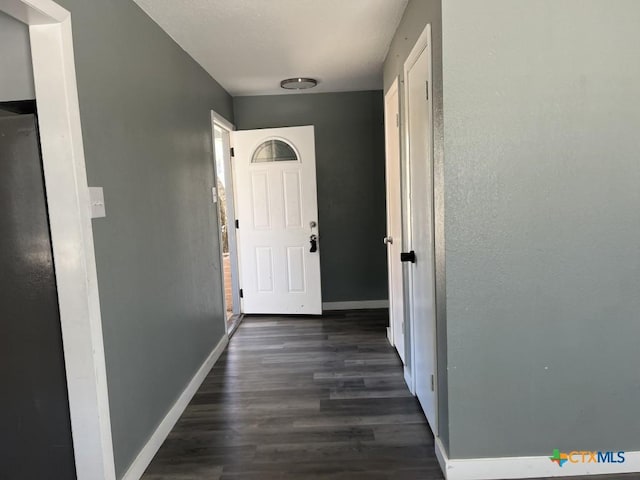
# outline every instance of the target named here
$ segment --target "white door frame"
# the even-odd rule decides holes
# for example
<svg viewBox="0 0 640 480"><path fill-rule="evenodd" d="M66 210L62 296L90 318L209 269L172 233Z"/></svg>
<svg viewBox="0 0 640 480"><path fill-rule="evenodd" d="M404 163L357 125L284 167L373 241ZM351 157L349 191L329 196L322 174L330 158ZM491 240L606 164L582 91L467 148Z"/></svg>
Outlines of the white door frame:
<svg viewBox="0 0 640 480"><path fill-rule="evenodd" d="M224 163L225 178L228 221L228 229L229 253L231 260L231 281L233 305L232 306L234 315L238 315L241 313L240 304L239 287L237 242L234 224L235 220L235 190L233 182L233 176L230 151L220 159L216 158L215 151L215 127L218 127L228 133L229 137L229 143L228 148L231 149L231 132L236 130L235 125L228 121L221 115L212 110L211 112L212 124L212 133L215 187L217 192L217 170L216 165L221 159ZM217 210L218 225L220 252L221 282L223 306L225 316L227 310L225 290L224 272L222 244L222 235L220 221L219 210ZM225 330L228 334L229 325L225 317Z"/></svg>
<svg viewBox="0 0 640 480"><path fill-rule="evenodd" d="M386 194L386 199L387 207L386 211L387 235L389 235L389 227L391 224L391 210L389 206L393 202L388 184L390 176L389 171L389 158L391 153L389 150L389 140L387 130L388 122L394 122L394 119L389 119L389 113L387 110L388 98L392 95L397 93L397 102L398 116L395 120L397 123L397 128L400 129L400 99L399 78L397 75L389 88L384 95L385 112L384 110L385 124L385 154L386 158L385 162ZM390 324L388 330L388 338L392 346L396 346L396 338L394 324L392 315L394 310L394 303L398 300L394 297L390 285L389 300ZM387 259L389 274L391 273L393 259L387 248ZM399 145L398 158L400 163L399 167L402 168L401 146ZM402 172L400 172L399 184L401 197L402 195ZM400 249L402 249L402 238L394 238L393 242L400 242ZM398 136L399 144L401 143L402 137L399 131ZM400 206L402 217L402 199L400 198L401 205ZM402 285L403 297L404 295L404 285ZM399 257L394 261L399 262ZM404 300L403 303L403 310L404 308Z"/></svg>
<svg viewBox="0 0 640 480"><path fill-rule="evenodd" d="M76 472L78 480L102 479L115 480L115 474L101 318L91 218L89 190L86 173L78 100L70 13L51 0L0 0L0 10L29 26L31 50L43 165L59 305Z"/></svg>
<svg viewBox="0 0 640 480"><path fill-rule="evenodd" d="M406 167L405 184L406 218L410 220L406 222L406 234L408 239L412 238L411 221L411 210L410 193L411 183L409 163L410 159L409 144L409 110L408 106L409 90L407 79L411 68L418 59L422 52L427 48L431 49L431 24L427 24L404 63L403 69L404 89L404 127L403 138L404 142L403 155L403 163ZM410 349L411 365L409 369L405 368L405 375L410 391L415 395L416 389L415 367L416 361L416 344L414 336L416 329L412 303L409 296L408 308L410 319ZM434 435L437 435L438 399L438 373L437 344L433 352L434 360L434 389L436 424L432 426ZM431 177L433 182L433 113L430 112L430 128L428 133L431 137L430 143L431 147L430 160L432 171ZM433 106L433 92L432 69L430 69L430 76L428 80L428 94ZM413 276L409 268L409 286L407 291L411 292L413 288ZM432 196L434 194L433 183L430 187ZM437 342L437 332L434 331L434 336ZM434 281L436 272L434 262ZM438 314L434 307L434 314ZM434 328L438 322L434 321Z"/></svg>

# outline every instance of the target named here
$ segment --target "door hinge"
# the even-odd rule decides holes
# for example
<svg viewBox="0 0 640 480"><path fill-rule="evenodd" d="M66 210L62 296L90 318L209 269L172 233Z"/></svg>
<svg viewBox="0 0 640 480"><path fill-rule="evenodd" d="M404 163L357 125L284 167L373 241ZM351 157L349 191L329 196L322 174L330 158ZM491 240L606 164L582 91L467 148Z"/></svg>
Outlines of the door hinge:
<svg viewBox="0 0 640 480"><path fill-rule="evenodd" d="M426 83L426 99L428 102L429 98L429 81L424 82Z"/></svg>
<svg viewBox="0 0 640 480"><path fill-rule="evenodd" d="M433 373L431 376L431 391L435 391L435 381Z"/></svg>
<svg viewBox="0 0 640 480"><path fill-rule="evenodd" d="M239 220L237 219L235 219L235 228L238 229L239 229Z"/></svg>
<svg viewBox="0 0 640 480"><path fill-rule="evenodd" d="M232 157L236 156L235 155L234 147L231 147L230 150L230 156Z"/></svg>
<svg viewBox="0 0 640 480"><path fill-rule="evenodd" d="M242 287L239 291L239 294L240 298L243 298L243 291Z"/></svg>
<svg viewBox="0 0 640 480"><path fill-rule="evenodd" d="M401 330L404 336L405 332L405 323L403 320L401 323Z"/></svg>
<svg viewBox="0 0 640 480"><path fill-rule="evenodd" d="M396 127L399 127L400 123L399 122L399 113L396 113Z"/></svg>

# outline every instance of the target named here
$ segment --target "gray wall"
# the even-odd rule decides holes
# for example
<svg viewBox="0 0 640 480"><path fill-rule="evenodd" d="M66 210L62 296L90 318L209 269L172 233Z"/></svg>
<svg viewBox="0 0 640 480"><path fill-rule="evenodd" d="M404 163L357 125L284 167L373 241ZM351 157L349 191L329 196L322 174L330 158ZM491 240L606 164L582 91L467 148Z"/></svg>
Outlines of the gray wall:
<svg viewBox="0 0 640 480"><path fill-rule="evenodd" d="M1 12L0 13L0 101L33 100L35 96L28 27L24 24Z"/></svg>
<svg viewBox="0 0 640 480"><path fill-rule="evenodd" d="M91 1L81 0L58 0L72 15L80 107L89 184L104 187L107 218L93 220L114 446L118 476L122 475L224 332L218 253L217 212L210 200L213 180L210 108L232 119L232 98L130 0Z"/></svg>
<svg viewBox="0 0 640 480"><path fill-rule="evenodd" d="M315 125L318 197L322 286L323 301L328 302L388 299L387 282L386 249L382 242L386 227L384 169L383 101L380 91L241 97L234 98L235 124L238 129L247 129L307 125Z"/></svg>
<svg viewBox="0 0 640 480"><path fill-rule="evenodd" d="M438 344L438 404L439 436L446 448L448 444L448 425L446 328L446 300L444 222L444 182L443 178L444 164L443 114L442 49L442 19L441 0L410 0L399 25L395 33L385 60L383 69L385 93L397 76L402 83L404 79L404 63L427 24L431 24L432 32L432 73L434 148L434 193L435 227L437 332ZM401 113L405 109L403 96L404 90L401 82L399 88L401 103ZM404 139L404 125L401 124L401 138ZM407 328L406 336L410 339L411 333Z"/></svg>
<svg viewBox="0 0 640 480"><path fill-rule="evenodd" d="M451 458L533 455L549 455L553 449L640 450L640 389L639 349L640 327L640 108L640 68L637 46L640 41L640 2L633 0L483 0L448 0L443 4L446 209L450 442Z"/></svg>

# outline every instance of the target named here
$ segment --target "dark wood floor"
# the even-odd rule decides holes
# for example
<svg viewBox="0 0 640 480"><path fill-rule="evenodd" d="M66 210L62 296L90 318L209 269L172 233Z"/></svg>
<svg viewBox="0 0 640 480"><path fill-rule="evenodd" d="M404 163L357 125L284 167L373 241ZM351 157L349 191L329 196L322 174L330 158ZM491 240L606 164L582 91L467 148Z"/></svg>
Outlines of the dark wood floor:
<svg viewBox="0 0 640 480"><path fill-rule="evenodd" d="M226 352L222 355L142 478L146 480L171 479L258 479L262 480L315 479L442 479L433 448L433 439L416 399L411 396L404 382L401 362L386 340L387 311L327 314L323 318L247 317L234 335Z"/></svg>
<svg viewBox="0 0 640 480"><path fill-rule="evenodd" d="M405 386L401 362L386 340L387 311L336 312L319 318L267 317L246 317L226 349L148 468L142 480L309 480L324 479L347 480L437 480L444 479L434 454L433 437L417 402ZM630 476L572 477L589 479L638 478Z"/></svg>

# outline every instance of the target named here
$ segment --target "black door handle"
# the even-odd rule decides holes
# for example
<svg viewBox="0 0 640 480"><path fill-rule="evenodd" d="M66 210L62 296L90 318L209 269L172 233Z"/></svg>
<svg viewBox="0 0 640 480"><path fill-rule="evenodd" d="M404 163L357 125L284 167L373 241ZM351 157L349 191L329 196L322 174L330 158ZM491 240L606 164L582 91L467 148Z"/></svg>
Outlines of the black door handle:
<svg viewBox="0 0 640 480"><path fill-rule="evenodd" d="M416 263L416 256L414 251L413 250L409 252L402 252L401 255L401 262L407 262Z"/></svg>
<svg viewBox="0 0 640 480"><path fill-rule="evenodd" d="M317 252L317 237L315 234L310 236L310 242L311 246L310 247L310 252L313 253Z"/></svg>

